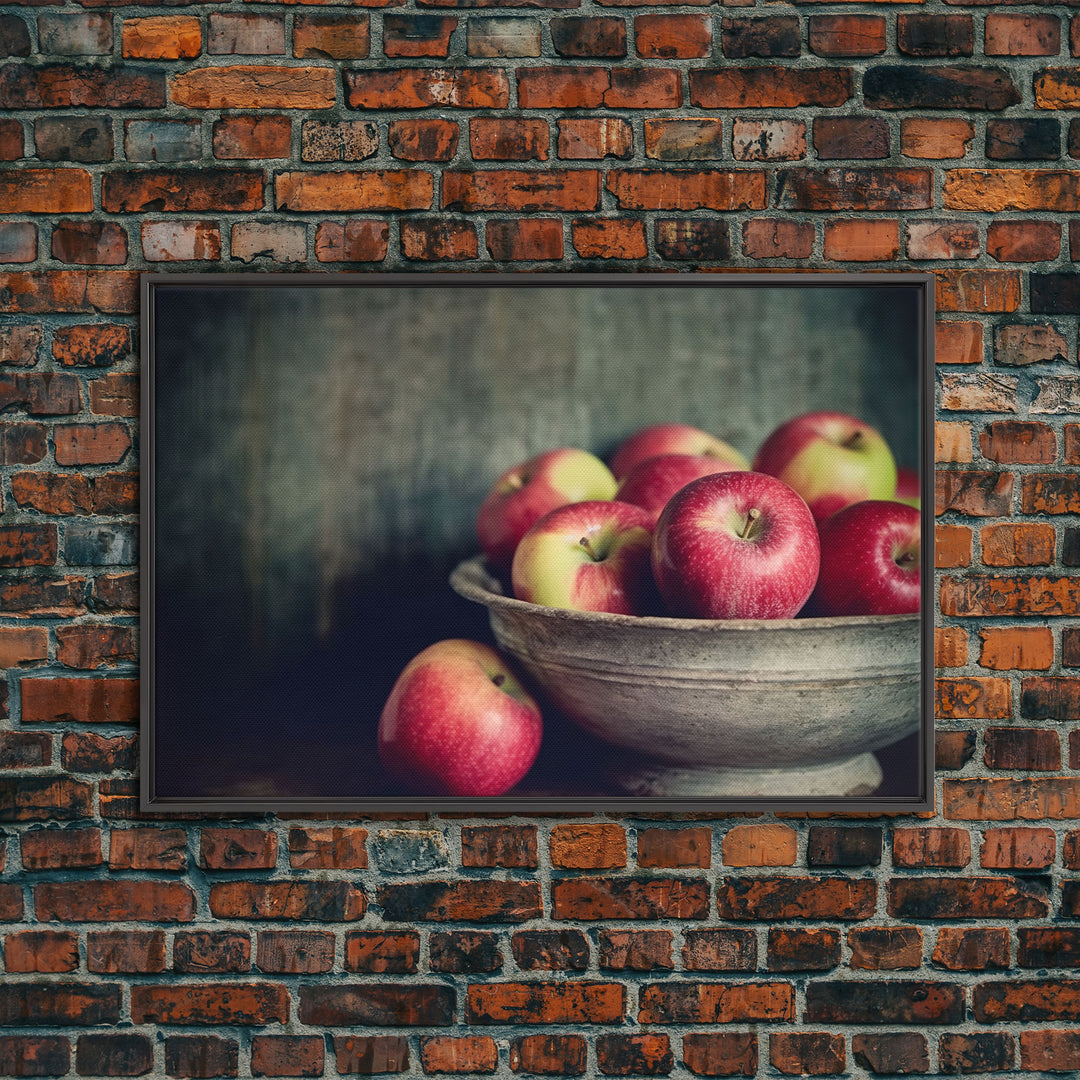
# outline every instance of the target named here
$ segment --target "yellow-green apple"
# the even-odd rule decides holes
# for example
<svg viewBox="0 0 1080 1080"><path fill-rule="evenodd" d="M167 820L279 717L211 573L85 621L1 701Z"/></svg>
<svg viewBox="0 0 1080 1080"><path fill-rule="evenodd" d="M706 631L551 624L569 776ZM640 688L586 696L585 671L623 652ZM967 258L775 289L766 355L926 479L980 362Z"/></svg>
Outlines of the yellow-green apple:
<svg viewBox="0 0 1080 1080"><path fill-rule="evenodd" d="M877 430L861 420L839 412L817 411L794 417L775 429L759 448L752 469L781 478L804 498L819 523L846 505L868 499L891 499L896 491L897 468L890 448Z"/></svg>
<svg viewBox="0 0 1080 1080"><path fill-rule="evenodd" d="M921 516L919 510L907 504L891 500L867 500L845 507L820 525L821 563L817 585L802 614L829 616L902 614L919 612L920 606Z"/></svg>
<svg viewBox="0 0 1080 1080"><path fill-rule="evenodd" d="M894 500L906 503L918 509L921 505L921 480L919 472L906 466L898 466L897 472L898 476Z"/></svg>
<svg viewBox="0 0 1080 1080"><path fill-rule="evenodd" d="M543 452L508 470L500 476L484 500L477 515L476 528L481 549L494 571L503 572L509 570L515 548L523 535L542 516L555 508L571 503L589 500L609 500L614 497L617 483L609 468L598 457L581 449L566 447Z"/></svg>
<svg viewBox="0 0 1080 1080"><path fill-rule="evenodd" d="M751 470L719 473L693 481L674 495L662 512L655 528L652 556L654 578L668 610L675 616L716 619L762 619L787 618L796 615L814 589L819 567L818 529L805 502L791 487L774 477Z"/></svg>
<svg viewBox="0 0 1080 1080"><path fill-rule="evenodd" d="M491 645L464 639L449 639L433 644L414 657L401 672L383 708L378 727L378 753L388 773L409 788L427 794L449 796L491 796L505 794L525 776L539 752L543 727L540 709L515 676L503 657Z"/></svg>
<svg viewBox="0 0 1080 1080"><path fill-rule="evenodd" d="M511 578L514 595L519 599L551 607L634 615L647 614L656 607L650 564L652 536L650 515L640 507L616 501L586 501L558 508L534 523L519 543L512 562Z"/></svg>
<svg viewBox="0 0 1080 1080"><path fill-rule="evenodd" d="M679 454L661 454L638 463L621 482L616 494L616 499L640 506L650 513L654 525L663 508L673 495L688 483L703 476L726 471L744 471L746 466L738 462L726 462L719 458L703 455Z"/></svg>
<svg viewBox="0 0 1080 1080"><path fill-rule="evenodd" d="M648 458L663 454L678 453L713 457L730 464L732 468L749 468L749 460L736 449L717 437L701 429L681 423L663 423L641 429L622 443L610 458L610 467L617 479L622 480L640 462Z"/></svg>

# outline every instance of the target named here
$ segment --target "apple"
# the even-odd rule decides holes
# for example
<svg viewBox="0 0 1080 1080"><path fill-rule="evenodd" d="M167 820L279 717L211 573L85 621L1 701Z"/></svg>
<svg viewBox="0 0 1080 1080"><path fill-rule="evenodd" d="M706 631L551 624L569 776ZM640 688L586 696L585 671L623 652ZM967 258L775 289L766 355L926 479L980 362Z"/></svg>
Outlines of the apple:
<svg viewBox="0 0 1080 1080"><path fill-rule="evenodd" d="M635 504L649 511L654 525L663 508L673 495L692 480L723 471L744 471L746 466L737 461L725 461L713 456L684 454L662 454L644 460L635 465L621 482L616 494L616 499Z"/></svg>
<svg viewBox="0 0 1080 1080"><path fill-rule="evenodd" d="M672 615L716 619L764 619L787 618L796 615L811 594L818 575L820 553L817 526L804 500L789 485L774 477L755 471L729 471L695 480L675 494L660 515L654 534L652 565L657 586Z"/></svg>
<svg viewBox="0 0 1080 1080"><path fill-rule="evenodd" d="M902 502L890 500L868 500L853 504L837 512L820 526L821 562L818 582L803 614L824 616L905 614L918 612L920 608L920 576L921 516L919 510Z"/></svg>
<svg viewBox="0 0 1080 1080"><path fill-rule="evenodd" d="M576 448L560 448L541 453L508 470L500 476L484 500L477 515L476 528L481 549L496 573L509 570L516 546L527 530L545 514L559 506L589 500L609 500L614 497L617 483L609 468L595 455Z"/></svg>
<svg viewBox="0 0 1080 1080"><path fill-rule="evenodd" d="M921 505L921 481L920 474L915 470L908 467L898 466L898 474L896 490L894 497L895 501L903 502L918 509Z"/></svg>
<svg viewBox="0 0 1080 1080"><path fill-rule="evenodd" d="M636 465L647 458L663 454L678 453L713 457L737 467L748 469L750 464L747 458L729 444L701 429L681 423L664 423L644 428L628 438L620 445L610 459L610 467L616 478L622 481Z"/></svg>
<svg viewBox="0 0 1080 1080"><path fill-rule="evenodd" d="M505 794L525 776L538 754L543 728L540 709L509 668L502 656L491 645L464 639L448 639L431 645L414 657L401 672L383 708L378 726L378 752L387 771L408 787L428 794L458 796L489 796Z"/></svg>
<svg viewBox="0 0 1080 1080"><path fill-rule="evenodd" d="M752 468L779 478L796 490L808 504L815 519L820 523L845 505L869 499L892 499L896 489L897 469L892 453L882 436L868 424L844 413L820 411L794 417L775 429L759 448Z"/></svg>
<svg viewBox="0 0 1080 1080"><path fill-rule="evenodd" d="M511 581L515 598L551 607L634 615L647 614L655 608L655 592L650 569L652 522L647 510L622 501L585 501L555 509L536 522L519 543L512 562Z"/></svg>

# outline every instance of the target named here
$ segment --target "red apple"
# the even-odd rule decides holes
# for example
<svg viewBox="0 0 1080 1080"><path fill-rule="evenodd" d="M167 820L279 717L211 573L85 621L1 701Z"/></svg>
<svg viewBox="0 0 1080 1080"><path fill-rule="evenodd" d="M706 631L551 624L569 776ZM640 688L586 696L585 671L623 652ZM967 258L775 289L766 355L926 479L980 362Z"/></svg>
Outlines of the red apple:
<svg viewBox="0 0 1080 1080"><path fill-rule="evenodd" d="M634 615L646 614L655 607L655 594L650 567L652 536L650 515L640 507L620 501L586 501L561 507L542 517L522 538L513 557L511 576L513 591L516 598L551 607Z"/></svg>
<svg viewBox="0 0 1080 1080"><path fill-rule="evenodd" d="M736 461L725 461L713 456L684 454L663 454L638 462L622 481L616 493L616 499L640 506L650 513L654 525L663 508L673 495L688 483L704 476L726 471L743 471L746 466Z"/></svg>
<svg viewBox="0 0 1080 1080"><path fill-rule="evenodd" d="M498 652L487 644L463 639L450 639L433 644L414 657L402 670L384 706L378 726L378 752L387 772L410 788L430 795L491 796L507 792L525 776L537 756L543 732L539 706L526 692Z"/></svg>
<svg viewBox="0 0 1080 1080"><path fill-rule="evenodd" d="M504 572L509 569L516 546L527 530L546 513L565 504L589 500L609 500L614 497L617 484L608 467L594 455L576 448L561 448L542 453L506 471L496 482L480 507L475 525L481 549L495 571Z"/></svg>
<svg viewBox="0 0 1080 1080"><path fill-rule="evenodd" d="M920 611L920 578L921 516L919 511L908 504L889 500L869 500L853 504L839 511L820 526L821 564L818 582L803 614L826 616L904 614Z"/></svg>
<svg viewBox="0 0 1080 1080"><path fill-rule="evenodd" d="M918 509L921 505L921 481L920 474L915 470L908 467L899 466L896 490L894 497L896 501L903 502Z"/></svg>
<svg viewBox="0 0 1080 1080"><path fill-rule="evenodd" d="M773 431L759 449L753 464L754 470L778 477L797 491L808 505L819 523L846 505L868 499L891 499L896 491L897 471L893 456L883 437L869 424L843 413L821 411L808 413L792 418Z"/></svg>
<svg viewBox="0 0 1080 1080"><path fill-rule="evenodd" d="M749 468L749 461L737 450L722 440L701 429L681 423L664 423L644 428L631 436L621 444L610 459L610 467L616 478L620 480L627 476L635 465L648 458L664 454L678 453L714 457L735 467Z"/></svg>
<svg viewBox="0 0 1080 1080"><path fill-rule="evenodd" d="M760 472L736 471L712 475L694 481L679 491L662 511L655 530L652 559L655 581L670 612L678 616L717 619L765 619L794 617L811 594L818 574L819 550L817 526L804 500L784 482Z"/></svg>

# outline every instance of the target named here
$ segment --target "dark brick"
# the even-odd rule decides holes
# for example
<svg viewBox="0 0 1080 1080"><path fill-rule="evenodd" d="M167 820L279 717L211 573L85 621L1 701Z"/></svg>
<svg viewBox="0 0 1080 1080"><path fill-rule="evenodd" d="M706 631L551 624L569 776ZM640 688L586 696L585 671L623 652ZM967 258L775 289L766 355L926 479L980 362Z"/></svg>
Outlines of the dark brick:
<svg viewBox="0 0 1080 1080"><path fill-rule="evenodd" d="M1037 878L972 877L963 878L927 877L923 878L895 878L888 883L888 912L895 918L926 919L1030 918L1044 917L1049 914L1046 882Z"/></svg>
<svg viewBox="0 0 1080 1080"><path fill-rule="evenodd" d="M726 919L778 920L791 919L863 919L872 914L876 902L877 886L873 880L832 877L814 878L787 876L756 878L729 878L719 882L717 890L717 906L719 915Z"/></svg>
<svg viewBox="0 0 1080 1080"><path fill-rule="evenodd" d="M234 1040L208 1035L174 1035L165 1037L165 1069L168 1076L196 1080L208 1080L215 1077L235 1077L238 1073L239 1044Z"/></svg>
<svg viewBox="0 0 1080 1080"><path fill-rule="evenodd" d="M1030 286L1031 296L1030 305L1032 313L1067 314L1080 314L1080 273L1063 273L1030 274Z"/></svg>
<svg viewBox="0 0 1080 1080"><path fill-rule="evenodd" d="M929 209L932 203L931 170L918 168L834 168L820 170L801 168L781 169L777 171L776 206L788 210L818 210L827 209L881 211L913 209Z"/></svg>
<svg viewBox="0 0 1080 1080"><path fill-rule="evenodd" d="M876 866L880 864L882 852L883 834L881 828L867 827L846 827L814 826L809 831L807 855L808 866Z"/></svg>
<svg viewBox="0 0 1080 1080"><path fill-rule="evenodd" d="M751 1032L731 1032L687 1033L683 1038L683 1058L686 1066L693 1074L710 1077L734 1075L752 1077L758 1074L758 1050L757 1033Z"/></svg>
<svg viewBox="0 0 1080 1080"><path fill-rule="evenodd" d="M828 970L839 965L841 957L841 943L839 931L830 928L812 929L788 929L770 928L768 933L767 964L768 970L776 972L813 971Z"/></svg>
<svg viewBox="0 0 1080 1080"><path fill-rule="evenodd" d="M657 252L662 258L674 261L690 261L694 262L725 261L731 257L731 244L727 222L714 219L682 218L676 219L665 218L655 221L655 239Z"/></svg>
<svg viewBox="0 0 1080 1080"><path fill-rule="evenodd" d="M674 1068L674 1056L671 1050L669 1036L663 1033L636 1033L632 1034L605 1034L597 1036L596 1049L598 1068L606 1075L644 1075L648 1076L667 1075Z"/></svg>
<svg viewBox="0 0 1080 1080"><path fill-rule="evenodd" d="M150 1072L153 1068L153 1043L145 1034L82 1034L77 1039L75 1061L77 1072L82 1076L139 1076Z"/></svg>
<svg viewBox="0 0 1080 1080"><path fill-rule="evenodd" d="M846 1071L845 1036L822 1032L780 1032L769 1034L769 1047L770 1065L784 1075L835 1075Z"/></svg>
<svg viewBox="0 0 1080 1080"><path fill-rule="evenodd" d="M550 21L550 30L554 49L559 56L576 58L587 57L624 57L627 53L626 23L621 17L556 17Z"/></svg>
<svg viewBox="0 0 1080 1080"><path fill-rule="evenodd" d="M311 931L260 931L257 936L256 965L261 971L276 973L303 974L319 973L331 970L334 964L335 936L331 932ZM346 940L346 970L349 970L349 936Z"/></svg>
<svg viewBox="0 0 1080 1080"><path fill-rule="evenodd" d="M970 15L944 15L900 14L897 18L897 42L899 51L908 55L920 57L952 57L973 55L973 22Z"/></svg>
<svg viewBox="0 0 1080 1080"><path fill-rule="evenodd" d="M457 17L426 15L404 16L386 14L383 21L383 34L384 52L389 57L446 57L449 52L451 36L459 21Z"/></svg>
<svg viewBox="0 0 1080 1080"><path fill-rule="evenodd" d="M1080 720L1080 678L1070 677L1048 677L1036 676L1023 679L1021 686L1021 715L1026 718L1038 720L1052 719L1061 720Z"/></svg>
<svg viewBox="0 0 1080 1080"><path fill-rule="evenodd" d="M1057 119L1012 119L996 118L988 121L986 136L986 157L996 160L1056 160L1061 154L1061 137L1060 124Z"/></svg>
<svg viewBox="0 0 1080 1080"><path fill-rule="evenodd" d="M121 985L108 983L50 982L20 982L8 980L0 985L0 1026L54 1026L116 1024L120 1021L121 999Z"/></svg>
<svg viewBox="0 0 1080 1080"><path fill-rule="evenodd" d="M1010 967L1010 936L1008 928L986 927L947 927L940 930L931 959L935 965L956 971L1003 969Z"/></svg>
<svg viewBox="0 0 1080 1080"><path fill-rule="evenodd" d="M926 1037L919 1032L874 1033L856 1033L852 1038L852 1053L856 1064L878 1075L925 1073L929 1071L929 1060Z"/></svg>
<svg viewBox="0 0 1080 1080"><path fill-rule="evenodd" d="M13 63L0 67L0 108L25 109L88 107L93 108L133 108L162 109L166 103L165 77L163 72L122 66L96 67L67 64L49 64L35 66Z"/></svg>
<svg viewBox="0 0 1080 1080"><path fill-rule="evenodd" d="M1080 1020L1080 980L1031 979L1017 980L980 983L973 988L973 1007L976 1020L981 1023L1007 1021Z"/></svg>
<svg viewBox="0 0 1080 1080"><path fill-rule="evenodd" d="M916 927L861 927L850 930L847 937L852 953L850 964L852 968L867 970L883 970L920 967L922 962L922 932Z"/></svg>
<svg viewBox="0 0 1080 1080"><path fill-rule="evenodd" d="M521 922L541 916L541 903L538 883L531 882L471 880L451 881L443 880L384 885L378 887L378 903L383 907L384 920L411 923L419 920L432 921L471 921L505 923Z"/></svg>
<svg viewBox="0 0 1080 1080"><path fill-rule="evenodd" d="M934 109L985 110L998 111L1021 102L1021 97L1007 69L992 66L980 67L972 65L947 67L880 65L868 69L864 78L864 102L867 107L893 110Z"/></svg>
<svg viewBox="0 0 1080 1080"><path fill-rule="evenodd" d="M385 1035L359 1036L334 1036L333 1043L338 1073L342 1075L355 1074L367 1075L406 1072L409 1068L409 1043L406 1037Z"/></svg>
<svg viewBox="0 0 1080 1080"><path fill-rule="evenodd" d="M1080 929L1074 926L1057 926L1053 927L1022 927L1017 930L1018 947L1017 962L1021 967L1034 968L1080 967Z"/></svg>
<svg viewBox="0 0 1080 1080"><path fill-rule="evenodd" d="M539 1075L563 1075L580 1076L586 1072L587 1044L583 1036L575 1034L538 1034L517 1037L510 1042L509 1064L513 1071Z"/></svg>
<svg viewBox="0 0 1080 1080"><path fill-rule="evenodd" d="M867 1024L901 1023L906 1024L935 1024L958 1025L964 1021L964 987L923 980L845 980L812 982L806 988L805 1021L813 1023Z"/></svg>
<svg viewBox="0 0 1080 1080"><path fill-rule="evenodd" d="M730 59L742 59L752 57L794 57L799 55L801 50L801 39L799 18L793 15L761 18L723 18L721 25L721 41L724 55Z"/></svg>
<svg viewBox="0 0 1080 1080"><path fill-rule="evenodd" d="M813 142L818 158L822 160L845 159L881 159L889 156L889 133L887 124L882 118L847 116L843 117L817 117L813 124Z"/></svg>
<svg viewBox="0 0 1080 1080"><path fill-rule="evenodd" d="M0 1076L44 1076L49 1077L66 1075L70 1067L70 1043L67 1036L49 1036L37 1034L0 1035Z"/></svg>
<svg viewBox="0 0 1080 1080"><path fill-rule="evenodd" d="M683 963L686 970L709 971L753 971L757 965L757 939L754 930L726 929L696 929L686 931L684 938L685 942L682 952Z"/></svg>
<svg viewBox="0 0 1080 1080"><path fill-rule="evenodd" d="M31 52L31 44L28 26L24 19L15 14L2 14L0 18L0 57L6 58L13 57L28 57Z"/></svg>
<svg viewBox="0 0 1080 1080"><path fill-rule="evenodd" d="M450 986L409 983L405 984L347 984L302 984L299 990L298 1016L302 1023L323 1026L447 1026L454 1021L456 993Z"/></svg>
<svg viewBox="0 0 1080 1080"><path fill-rule="evenodd" d="M706 982L668 981L642 985L639 994L640 1006L638 1022L642 1024L669 1024L738 1023L775 1020L793 1020L795 1015L795 988L790 983L777 981L765 982Z"/></svg>
<svg viewBox="0 0 1080 1080"><path fill-rule="evenodd" d="M605 930L599 932L599 967L603 970L647 971L673 968L673 933L669 930Z"/></svg>
<svg viewBox="0 0 1080 1080"><path fill-rule="evenodd" d="M621 984L583 980L557 980L508 983L474 983L469 986L465 1015L467 1024L547 1024L616 1023L622 1021L626 1013L627 987Z"/></svg>
<svg viewBox="0 0 1080 1080"><path fill-rule="evenodd" d="M457 973L498 971L502 966L504 961L497 936L492 933L469 931L431 933L429 944L430 970Z"/></svg>
<svg viewBox="0 0 1080 1080"><path fill-rule="evenodd" d="M590 954L588 939L582 931L575 929L552 931L540 930L515 932L512 936L511 946L515 962L522 970L583 970L588 967Z"/></svg>

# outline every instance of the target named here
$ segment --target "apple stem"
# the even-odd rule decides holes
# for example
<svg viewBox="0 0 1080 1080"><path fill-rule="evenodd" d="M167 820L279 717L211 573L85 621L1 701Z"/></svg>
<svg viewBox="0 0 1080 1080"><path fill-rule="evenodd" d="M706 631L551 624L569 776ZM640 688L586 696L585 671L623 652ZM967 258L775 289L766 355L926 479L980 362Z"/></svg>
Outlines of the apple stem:
<svg viewBox="0 0 1080 1080"><path fill-rule="evenodd" d="M761 514L761 510L757 508L751 508L747 514L747 521L743 531L739 534L741 539L748 539L755 523L759 519Z"/></svg>
<svg viewBox="0 0 1080 1080"><path fill-rule="evenodd" d="M857 430L848 438L842 444L845 448L854 450L861 449L864 441L864 434L861 430Z"/></svg>
<svg viewBox="0 0 1080 1080"><path fill-rule="evenodd" d="M497 687L501 687L506 680L506 675L502 671L492 676L492 681Z"/></svg>
<svg viewBox="0 0 1080 1080"><path fill-rule="evenodd" d="M586 551L593 561L600 561L601 557L597 554L588 537L584 536L580 538L579 543Z"/></svg>

